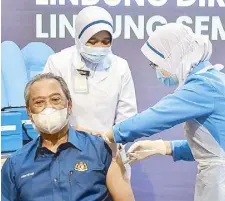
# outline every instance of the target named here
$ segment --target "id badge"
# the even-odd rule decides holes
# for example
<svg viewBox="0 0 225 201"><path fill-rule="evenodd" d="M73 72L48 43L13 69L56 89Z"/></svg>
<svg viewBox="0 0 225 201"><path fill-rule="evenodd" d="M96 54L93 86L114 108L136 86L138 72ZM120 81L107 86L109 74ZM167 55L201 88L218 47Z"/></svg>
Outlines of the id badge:
<svg viewBox="0 0 225 201"><path fill-rule="evenodd" d="M82 74L80 74L80 72L76 70L75 71L74 85L75 93L87 93L89 92L88 87L88 83L87 76Z"/></svg>

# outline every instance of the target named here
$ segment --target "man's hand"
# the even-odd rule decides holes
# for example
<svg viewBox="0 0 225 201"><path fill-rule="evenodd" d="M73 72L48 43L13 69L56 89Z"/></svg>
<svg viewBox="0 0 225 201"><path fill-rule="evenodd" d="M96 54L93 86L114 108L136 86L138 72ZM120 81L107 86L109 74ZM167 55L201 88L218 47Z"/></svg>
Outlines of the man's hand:
<svg viewBox="0 0 225 201"><path fill-rule="evenodd" d="M168 141L158 140L154 141L146 140L144 141L139 141L133 144L129 149L127 153L127 155L129 159L127 162L129 163L133 163L151 156L157 154L166 155L171 155L171 147L169 142Z"/></svg>

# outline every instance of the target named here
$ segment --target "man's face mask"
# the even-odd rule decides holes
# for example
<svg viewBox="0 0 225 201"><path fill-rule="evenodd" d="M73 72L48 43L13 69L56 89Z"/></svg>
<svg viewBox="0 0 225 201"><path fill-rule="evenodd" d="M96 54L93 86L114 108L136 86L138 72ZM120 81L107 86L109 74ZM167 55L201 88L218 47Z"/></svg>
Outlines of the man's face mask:
<svg viewBox="0 0 225 201"><path fill-rule="evenodd" d="M36 128L40 131L47 134L54 134L58 132L63 128L65 127L68 122L68 108L60 109L56 109L49 107L47 108L46 108L41 112L37 114L31 114Z"/></svg>
<svg viewBox="0 0 225 201"><path fill-rule="evenodd" d="M83 44L80 52L83 57L89 61L89 62L98 64L99 63L104 60L104 59L107 55L111 53L111 46L109 47L93 47L84 45Z"/></svg>

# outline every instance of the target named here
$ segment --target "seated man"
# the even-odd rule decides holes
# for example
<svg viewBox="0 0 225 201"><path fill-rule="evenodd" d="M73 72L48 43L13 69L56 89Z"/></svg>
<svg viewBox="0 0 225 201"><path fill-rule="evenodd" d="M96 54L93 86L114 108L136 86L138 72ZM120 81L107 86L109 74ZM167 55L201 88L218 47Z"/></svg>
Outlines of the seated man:
<svg viewBox="0 0 225 201"><path fill-rule="evenodd" d="M2 201L14 201L18 200L29 201L107 201L133 201L134 199L131 187L129 181L123 177L123 171L112 158L111 151L107 144L99 137L76 131L69 127L69 116L71 112L72 106L71 96L66 84L62 78L49 73L35 76L27 85L24 93L28 114L40 136L25 146L7 159L2 169Z"/></svg>

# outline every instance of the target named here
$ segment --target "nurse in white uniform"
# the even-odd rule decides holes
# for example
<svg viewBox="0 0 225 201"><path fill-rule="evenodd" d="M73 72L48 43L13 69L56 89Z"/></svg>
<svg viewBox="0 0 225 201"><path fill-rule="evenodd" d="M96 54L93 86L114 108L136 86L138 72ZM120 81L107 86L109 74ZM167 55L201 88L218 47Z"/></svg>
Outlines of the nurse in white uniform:
<svg viewBox="0 0 225 201"><path fill-rule="evenodd" d="M113 30L113 21L111 15L103 8L95 6L90 6L81 10L77 16L75 26L75 43L76 45L63 50L56 54L50 56L44 69L44 73L51 72L57 75L62 76L67 83L72 96L73 105L73 109L71 117L71 125L81 130L96 132L104 132L114 125L132 116L137 113L137 109L135 91L133 80L127 61L113 54L111 50Z"/></svg>

